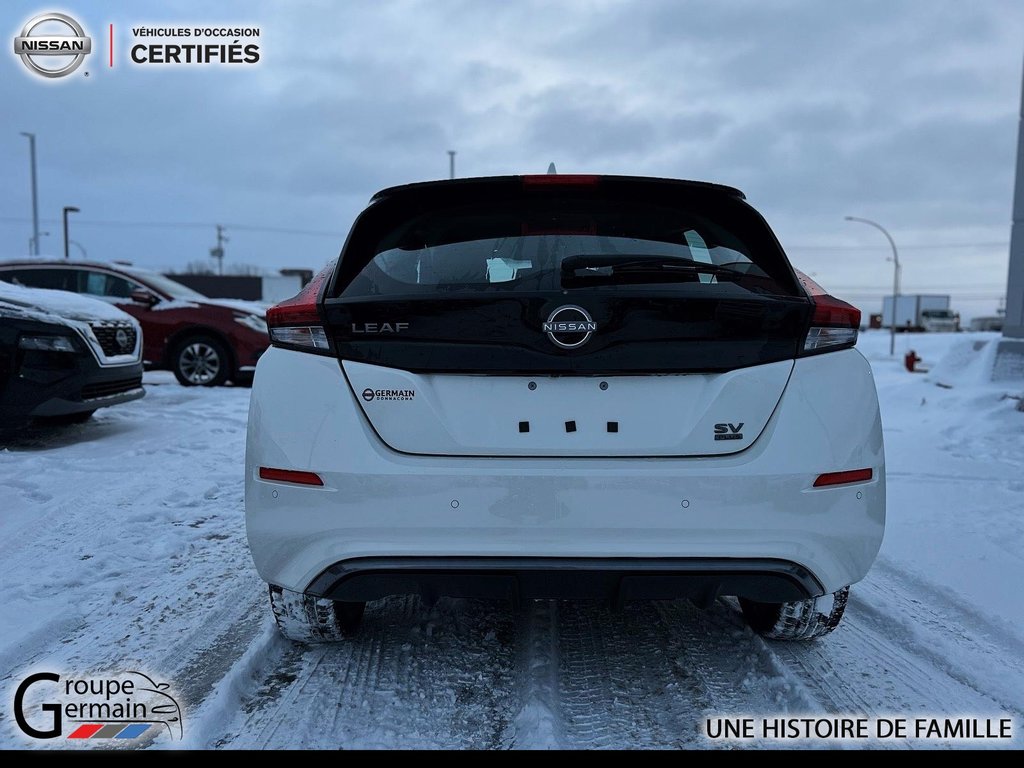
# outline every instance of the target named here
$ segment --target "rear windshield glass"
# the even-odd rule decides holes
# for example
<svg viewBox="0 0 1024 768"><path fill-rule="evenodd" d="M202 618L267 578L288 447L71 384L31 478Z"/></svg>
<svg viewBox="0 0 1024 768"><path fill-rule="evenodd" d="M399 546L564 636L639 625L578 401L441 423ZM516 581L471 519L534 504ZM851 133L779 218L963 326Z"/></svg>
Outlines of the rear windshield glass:
<svg viewBox="0 0 1024 768"><path fill-rule="evenodd" d="M343 298L450 293L553 291L584 288L608 292L626 284L655 292L735 292L738 287L747 292L792 295L791 281L778 247L760 231L761 243L752 243L736 227L698 210L623 201L542 198L457 205L418 213L373 233L370 238L353 238L362 253L344 253L345 262L358 258L365 264L340 292Z"/></svg>

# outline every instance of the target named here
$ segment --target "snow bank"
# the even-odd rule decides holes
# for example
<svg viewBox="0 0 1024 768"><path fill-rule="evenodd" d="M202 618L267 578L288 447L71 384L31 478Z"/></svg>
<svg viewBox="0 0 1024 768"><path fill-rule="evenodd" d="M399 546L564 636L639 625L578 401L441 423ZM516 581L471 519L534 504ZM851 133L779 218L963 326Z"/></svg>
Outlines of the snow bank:
<svg viewBox="0 0 1024 768"><path fill-rule="evenodd" d="M965 338L957 341L950 346L948 351L930 371L925 379L940 386L948 387L978 385L986 385L991 383L993 366L998 343L996 339L982 338Z"/></svg>

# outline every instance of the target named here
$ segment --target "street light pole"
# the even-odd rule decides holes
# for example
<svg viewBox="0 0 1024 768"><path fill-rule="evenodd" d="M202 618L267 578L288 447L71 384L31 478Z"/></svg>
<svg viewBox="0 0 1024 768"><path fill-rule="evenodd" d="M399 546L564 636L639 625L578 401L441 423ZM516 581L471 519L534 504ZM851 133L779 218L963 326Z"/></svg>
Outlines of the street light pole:
<svg viewBox="0 0 1024 768"><path fill-rule="evenodd" d="M888 241L892 250L892 259L894 266L892 313L890 325L891 334L890 343L890 356L894 356L895 350L896 315L898 299L900 295L900 281L901 267L895 242L887 230L881 225L871 220L847 215L844 220L863 223L881 231Z"/></svg>
<svg viewBox="0 0 1024 768"><path fill-rule="evenodd" d="M31 178L32 215L33 223L33 235L32 240L34 247L30 255L39 256L39 226L38 207L37 184L36 141L36 137L34 133L24 132L20 134L29 138L30 150Z"/></svg>
<svg viewBox="0 0 1024 768"><path fill-rule="evenodd" d="M30 254L38 254L40 245L40 240L37 238L30 238L29 242L30 246L29 250ZM50 235L50 232L44 231L39 233L39 238Z"/></svg>
<svg viewBox="0 0 1024 768"><path fill-rule="evenodd" d="M450 179L455 179L455 162L456 150L448 150L450 170Z"/></svg>
<svg viewBox="0 0 1024 768"><path fill-rule="evenodd" d="M63 231L64 249L64 256L65 260L69 259L69 246L68 223L68 213L76 213L80 211L79 207L65 206L62 210Z"/></svg>

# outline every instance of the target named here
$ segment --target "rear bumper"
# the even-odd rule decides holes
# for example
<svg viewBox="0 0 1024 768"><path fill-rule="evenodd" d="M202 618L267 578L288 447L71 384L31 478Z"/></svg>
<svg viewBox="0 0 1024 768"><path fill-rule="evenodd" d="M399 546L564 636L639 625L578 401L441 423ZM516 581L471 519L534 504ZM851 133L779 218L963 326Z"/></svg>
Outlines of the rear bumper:
<svg viewBox="0 0 1024 768"><path fill-rule="evenodd" d="M755 594L756 586L780 581L774 568L746 569L725 579L715 566L710 579L703 564L781 563L807 571L808 579L799 579L802 591L831 592L862 579L875 558L884 530L885 490L881 424L871 371L861 355L853 350L799 360L777 409L754 446L735 455L692 459L506 458L409 456L391 450L373 433L334 359L272 348L261 358L251 399L246 468L246 519L251 552L263 580L293 591L343 595L378 594L385 579L361 577L337 593L359 563L423 558L449 564L463 558L484 559L500 571L511 561L558 562L558 569L541 567L542 579L531 569L511 568L515 589L528 594L572 559L570 571L595 572L592 584L645 582L653 590L650 563L668 561L670 577L661 584L687 591ZM451 568L430 568L431 579L412 578L415 569L388 576L397 591L421 591L453 579ZM323 488L264 481L257 474L260 466L317 472ZM813 482L820 473L871 467L875 476L865 483L814 489ZM324 586L324 573L338 574L336 586ZM459 590L473 580L456 571Z"/></svg>
<svg viewBox="0 0 1024 768"><path fill-rule="evenodd" d="M308 586L306 593L333 600L368 601L394 594L419 594L431 600L439 596L505 599L602 599L617 604L633 599L666 599L686 597L708 604L723 593L766 602L785 602L820 595L825 590L805 568L785 561L725 559L563 558L532 558L412 557L408 558L362 558L343 561L326 569Z"/></svg>

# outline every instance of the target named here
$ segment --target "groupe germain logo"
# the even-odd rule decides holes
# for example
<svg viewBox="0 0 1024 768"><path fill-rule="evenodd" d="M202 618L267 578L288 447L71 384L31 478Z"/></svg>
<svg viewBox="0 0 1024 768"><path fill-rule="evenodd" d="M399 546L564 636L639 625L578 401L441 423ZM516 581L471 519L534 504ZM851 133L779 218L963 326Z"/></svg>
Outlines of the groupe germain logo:
<svg viewBox="0 0 1024 768"><path fill-rule="evenodd" d="M14 719L19 729L30 738L41 740L63 738L80 742L87 739L98 746L106 746L146 743L162 735L179 742L183 737L182 711L167 682L158 682L143 672L131 671L103 676L65 676L52 672L36 672L25 677L17 687L13 703Z"/></svg>
<svg viewBox="0 0 1024 768"><path fill-rule="evenodd" d="M597 328L597 324L586 310L576 305L564 305L554 310L543 324L542 329L554 344L565 349L574 349L582 346L590 339L593 333Z"/></svg>
<svg viewBox="0 0 1024 768"><path fill-rule="evenodd" d="M415 390L411 389L381 389L365 388L361 394L364 401L371 402L376 400L381 401L412 401L415 397Z"/></svg>
<svg viewBox="0 0 1024 768"><path fill-rule="evenodd" d="M14 41L14 51L29 70L40 76L51 79L65 77L78 69L92 49L92 41L78 21L63 13L49 12L37 15L28 21Z"/></svg>

